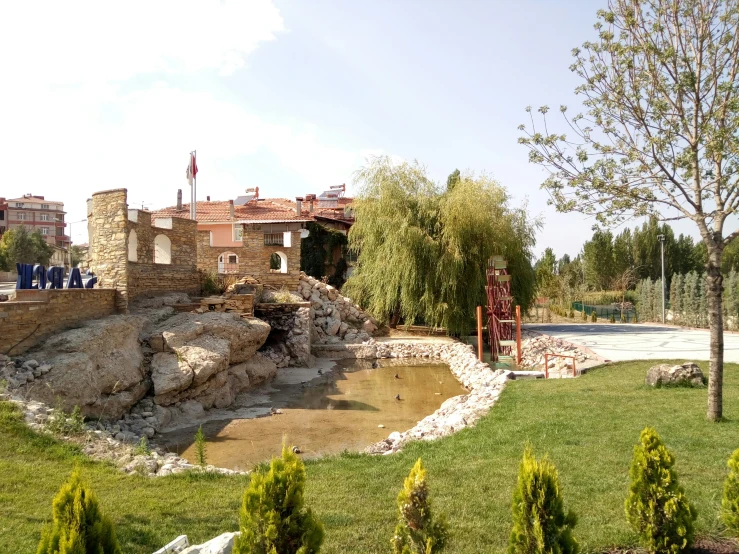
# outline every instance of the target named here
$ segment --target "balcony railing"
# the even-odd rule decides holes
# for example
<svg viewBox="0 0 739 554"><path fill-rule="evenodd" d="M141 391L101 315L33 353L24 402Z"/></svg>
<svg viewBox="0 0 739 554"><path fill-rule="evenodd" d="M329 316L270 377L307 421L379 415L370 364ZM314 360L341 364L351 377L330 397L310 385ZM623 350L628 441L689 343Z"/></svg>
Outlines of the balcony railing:
<svg viewBox="0 0 739 554"><path fill-rule="evenodd" d="M284 233L266 234L265 232L264 237L264 246L283 246L284 242Z"/></svg>
<svg viewBox="0 0 739 554"><path fill-rule="evenodd" d="M218 274L235 274L239 272L239 263L229 263L219 262L218 267Z"/></svg>

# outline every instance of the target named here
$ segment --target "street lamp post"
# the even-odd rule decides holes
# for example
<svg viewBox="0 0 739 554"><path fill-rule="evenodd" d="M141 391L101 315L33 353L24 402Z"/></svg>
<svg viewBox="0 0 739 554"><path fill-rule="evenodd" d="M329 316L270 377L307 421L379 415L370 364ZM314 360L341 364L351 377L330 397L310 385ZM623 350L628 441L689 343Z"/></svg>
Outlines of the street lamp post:
<svg viewBox="0 0 739 554"><path fill-rule="evenodd" d="M665 279L664 256L664 245L666 238L664 234L661 234L657 237L660 243L661 247L661 266L662 276L661 280L662 296L662 323L665 324Z"/></svg>

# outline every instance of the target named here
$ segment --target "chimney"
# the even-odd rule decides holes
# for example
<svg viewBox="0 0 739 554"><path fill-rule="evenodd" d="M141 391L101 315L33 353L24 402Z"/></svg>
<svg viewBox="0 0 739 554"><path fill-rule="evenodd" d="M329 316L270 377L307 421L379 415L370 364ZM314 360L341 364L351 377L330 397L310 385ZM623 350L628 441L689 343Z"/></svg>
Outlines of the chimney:
<svg viewBox="0 0 739 554"><path fill-rule="evenodd" d="M210 202L210 196L207 196L206 199L206 201Z"/></svg>
<svg viewBox="0 0 739 554"><path fill-rule="evenodd" d="M229 200L230 217L233 218L234 218L234 204L233 200Z"/></svg>
<svg viewBox="0 0 739 554"><path fill-rule="evenodd" d="M296 197L296 213L297 215L301 215L302 211L302 205L303 197Z"/></svg>
<svg viewBox="0 0 739 554"><path fill-rule="evenodd" d="M314 211L314 204L316 196L312 194L305 198L310 201L309 202L309 213L313 213Z"/></svg>
<svg viewBox="0 0 739 554"><path fill-rule="evenodd" d="M176 207L177 211L182 211L182 190L178 188L177 195L177 203Z"/></svg>

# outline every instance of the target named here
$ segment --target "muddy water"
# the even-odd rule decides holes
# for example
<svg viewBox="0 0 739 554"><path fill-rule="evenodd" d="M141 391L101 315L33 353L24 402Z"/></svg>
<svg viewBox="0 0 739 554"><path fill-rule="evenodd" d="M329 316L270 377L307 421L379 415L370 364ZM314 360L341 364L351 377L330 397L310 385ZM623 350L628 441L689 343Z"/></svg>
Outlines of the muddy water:
<svg viewBox="0 0 739 554"><path fill-rule="evenodd" d="M283 413L250 419L233 419L204 423L203 430L207 439L207 462L220 467L247 470L279 453L284 436L290 445L297 445L305 458L344 451L360 451L370 444L386 438L393 431L405 431L433 412L447 399L465 392L445 365L396 365L383 359L378 368L371 368L367 361L348 361L308 382L296 382L278 377L264 394L254 396L248 408L274 408ZM193 436L196 428L187 428L164 435L167 448L190 460L194 460Z"/></svg>

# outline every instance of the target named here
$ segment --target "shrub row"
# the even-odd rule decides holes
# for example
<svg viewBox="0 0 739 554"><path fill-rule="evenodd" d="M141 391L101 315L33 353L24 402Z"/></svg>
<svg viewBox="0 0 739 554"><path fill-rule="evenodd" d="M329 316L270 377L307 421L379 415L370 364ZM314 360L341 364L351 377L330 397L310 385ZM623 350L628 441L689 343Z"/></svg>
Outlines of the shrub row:
<svg viewBox="0 0 739 554"><path fill-rule="evenodd" d="M324 539L324 527L304 501L306 474L303 462L291 449L283 447L282 456L272 460L268 469L255 471L244 494L240 514L240 535L234 543L233 554L269 553L290 554L314 554L319 552ZM630 472L631 484L625 504L626 517L639 536L644 549L655 554L686 552L693 543L696 512L679 484L674 467L675 459L654 429L647 428L642 431L639 444L635 446ZM565 509L556 467L547 457L537 460L528 446L524 453L512 502L513 525L509 540L508 554L577 554L579 547L573 533L577 518L574 513ZM95 495L80 482L79 473L75 471L53 500L52 521L43 531L37 554L121 554L111 519L102 513ZM394 554L434 554L443 551L449 537L449 528L444 515L432 515L426 471L420 458L406 479L398 497L398 521L390 543ZM728 530L739 538L739 448L728 461L729 473L725 481L721 516Z"/></svg>

